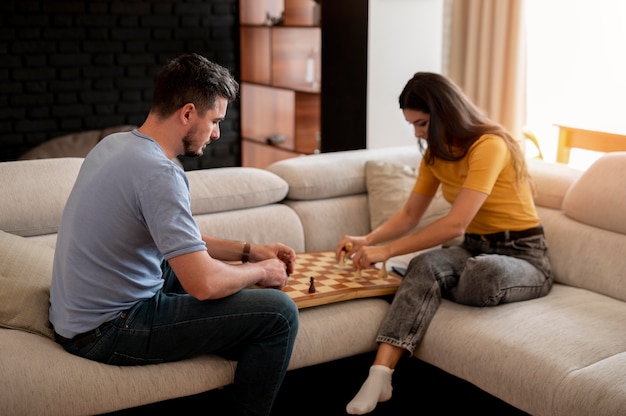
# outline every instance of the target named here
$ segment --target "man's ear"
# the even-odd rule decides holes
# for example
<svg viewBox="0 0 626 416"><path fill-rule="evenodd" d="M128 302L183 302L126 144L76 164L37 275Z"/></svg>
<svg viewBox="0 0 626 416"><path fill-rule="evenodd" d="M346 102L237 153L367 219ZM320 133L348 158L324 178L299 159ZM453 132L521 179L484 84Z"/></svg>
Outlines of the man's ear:
<svg viewBox="0 0 626 416"><path fill-rule="evenodd" d="M196 112L195 105L192 103L187 103L182 107L180 111L181 117L181 121L185 124L189 123L192 119L194 116Z"/></svg>

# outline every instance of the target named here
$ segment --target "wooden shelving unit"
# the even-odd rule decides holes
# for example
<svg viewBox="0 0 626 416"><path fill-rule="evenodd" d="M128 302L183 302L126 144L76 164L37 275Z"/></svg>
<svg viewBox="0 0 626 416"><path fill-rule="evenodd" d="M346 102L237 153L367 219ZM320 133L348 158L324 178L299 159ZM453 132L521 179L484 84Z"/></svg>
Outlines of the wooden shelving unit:
<svg viewBox="0 0 626 416"><path fill-rule="evenodd" d="M241 116L242 148L242 165L263 168L275 161L304 154L311 154L319 149L320 126L321 48L321 28L314 20L314 0L240 0L241 75Z"/></svg>
<svg viewBox="0 0 626 416"><path fill-rule="evenodd" d="M365 126L367 54L367 1L357 0L328 1L322 6L313 0L240 0L240 44L242 165L264 168L275 161L317 152L365 148Z"/></svg>

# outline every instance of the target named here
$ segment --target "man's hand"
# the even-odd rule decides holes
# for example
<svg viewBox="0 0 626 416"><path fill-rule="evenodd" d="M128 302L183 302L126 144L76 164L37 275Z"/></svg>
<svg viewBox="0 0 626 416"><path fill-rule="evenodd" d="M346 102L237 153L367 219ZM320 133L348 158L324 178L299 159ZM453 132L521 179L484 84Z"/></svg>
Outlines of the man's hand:
<svg viewBox="0 0 626 416"><path fill-rule="evenodd" d="M274 258L282 261L283 265L286 270L288 275L293 272L296 259L296 253L292 248L280 243L271 243L269 244L251 246L250 261L255 262L259 262L265 260Z"/></svg>
<svg viewBox="0 0 626 416"><path fill-rule="evenodd" d="M265 271L266 276L258 282L258 286L264 287L281 289L286 286L289 280L287 265L281 260L274 258L257 262L257 265L262 266Z"/></svg>

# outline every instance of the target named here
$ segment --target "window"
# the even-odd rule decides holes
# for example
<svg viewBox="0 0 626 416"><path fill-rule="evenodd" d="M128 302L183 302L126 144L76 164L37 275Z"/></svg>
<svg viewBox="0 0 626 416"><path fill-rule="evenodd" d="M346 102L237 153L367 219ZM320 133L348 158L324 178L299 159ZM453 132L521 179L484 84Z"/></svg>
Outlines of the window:
<svg viewBox="0 0 626 416"><path fill-rule="evenodd" d="M609 0L526 0L527 42L527 126L537 135L545 160L556 161L558 124L592 130L599 130L626 135L626 23L626 2ZM602 154L573 148L570 159L570 165L583 170Z"/></svg>

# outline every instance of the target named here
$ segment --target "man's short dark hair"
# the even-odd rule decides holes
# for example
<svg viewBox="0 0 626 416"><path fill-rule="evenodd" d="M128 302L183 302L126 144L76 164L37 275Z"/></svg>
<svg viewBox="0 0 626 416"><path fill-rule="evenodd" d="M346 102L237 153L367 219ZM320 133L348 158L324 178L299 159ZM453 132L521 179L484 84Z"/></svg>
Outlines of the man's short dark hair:
<svg viewBox="0 0 626 416"><path fill-rule="evenodd" d="M215 63L196 53L192 53L179 56L171 60L158 72L154 88L152 107L151 111L155 112L159 117L167 117L188 103L194 103L200 115L215 107L218 97L232 101L236 99L239 91L239 85L232 75L229 70Z"/></svg>

